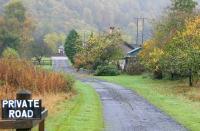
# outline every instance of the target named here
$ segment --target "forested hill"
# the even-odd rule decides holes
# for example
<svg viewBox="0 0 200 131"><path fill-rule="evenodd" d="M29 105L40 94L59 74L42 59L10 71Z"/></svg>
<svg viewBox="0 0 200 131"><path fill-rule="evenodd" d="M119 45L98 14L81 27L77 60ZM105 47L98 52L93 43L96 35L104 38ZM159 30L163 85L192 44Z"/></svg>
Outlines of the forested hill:
<svg viewBox="0 0 200 131"><path fill-rule="evenodd" d="M23 0L26 7L30 15L38 22L38 26L37 31L43 34L54 31L59 32L67 32L73 28L81 30L104 30L110 26L117 26L121 28L126 32L134 36L135 34L136 21L135 17L143 17L154 18L160 15L163 11L169 4L171 0ZM1 5L0 12L2 7L8 0L0 0L0 7ZM146 21L146 27L145 31L148 32L150 26L148 21Z"/></svg>

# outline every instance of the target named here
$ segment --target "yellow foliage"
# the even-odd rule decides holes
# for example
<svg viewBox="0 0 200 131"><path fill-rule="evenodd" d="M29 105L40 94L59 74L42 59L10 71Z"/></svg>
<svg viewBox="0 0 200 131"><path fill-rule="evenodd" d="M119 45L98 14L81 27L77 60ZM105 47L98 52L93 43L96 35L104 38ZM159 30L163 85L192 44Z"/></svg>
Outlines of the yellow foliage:
<svg viewBox="0 0 200 131"><path fill-rule="evenodd" d="M200 33L200 16L196 17L196 18L192 20L190 19L186 21L186 31L182 33L184 37L185 36L192 36L190 35L194 36L198 35L199 37Z"/></svg>
<svg viewBox="0 0 200 131"><path fill-rule="evenodd" d="M140 53L139 55L143 64L149 69L154 70L159 70L159 66L158 64L160 59L164 53L162 49L157 47L157 43L156 40L152 39L147 41L146 41L143 47L143 49Z"/></svg>

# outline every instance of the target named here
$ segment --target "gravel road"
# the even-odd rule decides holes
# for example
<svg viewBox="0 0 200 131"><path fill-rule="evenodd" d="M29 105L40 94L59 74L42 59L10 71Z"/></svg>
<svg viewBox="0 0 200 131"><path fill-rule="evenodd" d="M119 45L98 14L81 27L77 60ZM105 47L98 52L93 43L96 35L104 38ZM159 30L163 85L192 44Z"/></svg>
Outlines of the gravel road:
<svg viewBox="0 0 200 131"><path fill-rule="evenodd" d="M53 68L57 71L64 71L75 75L77 79L81 80L81 81L90 85L97 91L100 96L103 106L105 125L105 131L186 131L186 129L171 118L167 115L151 104L142 97L133 91L125 88L116 84L111 83L104 81L92 78L87 76L83 73L76 73L73 68L72 69L68 63L67 65L66 59L61 58L57 57L53 57Z"/></svg>

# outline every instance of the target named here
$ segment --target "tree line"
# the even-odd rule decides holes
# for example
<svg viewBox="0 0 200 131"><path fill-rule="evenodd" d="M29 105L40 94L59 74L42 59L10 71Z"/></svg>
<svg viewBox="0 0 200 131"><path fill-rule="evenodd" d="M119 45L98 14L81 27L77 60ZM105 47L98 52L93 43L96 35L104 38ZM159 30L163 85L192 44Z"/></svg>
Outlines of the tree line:
<svg viewBox="0 0 200 131"><path fill-rule="evenodd" d="M37 27L38 27L38 23L32 16L28 14L27 10L24 5L24 3L20 0L13 0L9 2L4 6L4 8L3 12L0 16L0 56L7 57L18 57L29 58L36 57L37 60L42 60L40 59L44 56L48 56L53 55L57 53L57 49L59 46L64 44L65 39L65 35L66 34L53 32L41 35L39 35L35 32Z"/></svg>
<svg viewBox="0 0 200 131"><path fill-rule="evenodd" d="M198 3L193 0L172 0L172 5L168 10L166 15L158 22L156 24L154 31L154 36L150 40L146 41L143 47L143 51L140 53L140 57L141 63L145 66L148 71L153 72L155 78L161 79L165 76L169 76L173 79L187 77L189 78L189 85L192 86L198 82L200 73L200 19L199 12L197 8Z"/></svg>

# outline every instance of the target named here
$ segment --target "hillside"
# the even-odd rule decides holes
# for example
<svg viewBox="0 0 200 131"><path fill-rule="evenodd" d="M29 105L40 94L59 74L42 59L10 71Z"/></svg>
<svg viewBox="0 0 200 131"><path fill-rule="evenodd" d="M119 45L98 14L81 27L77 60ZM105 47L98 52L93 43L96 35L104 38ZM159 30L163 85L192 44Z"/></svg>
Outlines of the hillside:
<svg viewBox="0 0 200 131"><path fill-rule="evenodd" d="M121 28L125 32L131 36L136 36L136 17L144 17L149 18L145 22L145 38L147 38L151 31L151 26L152 19L156 18L162 14L164 9L170 4L170 0L154 0L154 2L147 0L87 0L29 0L23 0L26 6L29 13L37 22L37 34L45 34L48 32L56 31L57 32L67 32L73 28L77 29L80 31L95 31L99 30L101 31L105 30L110 26L116 26ZM4 2L5 4L7 0L1 0L0 5L2 7Z"/></svg>

